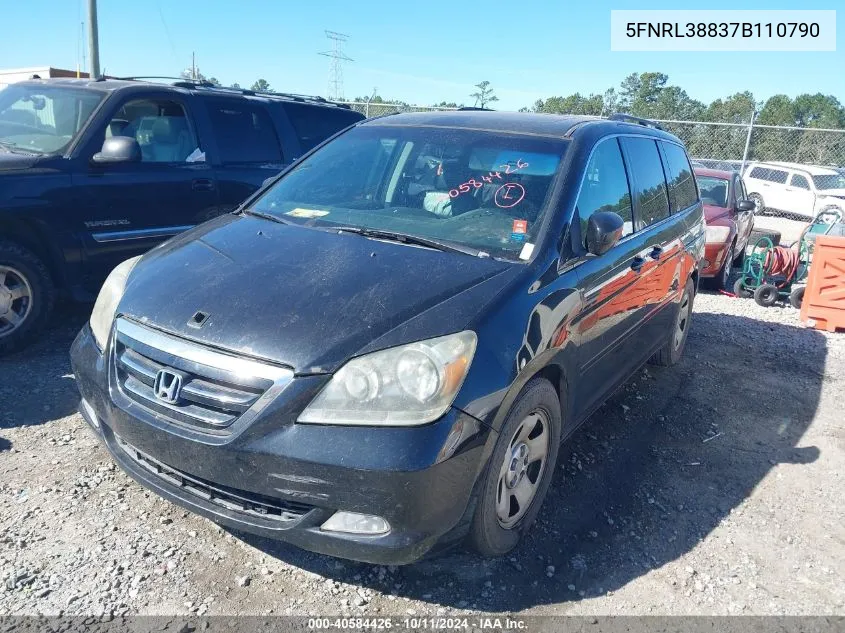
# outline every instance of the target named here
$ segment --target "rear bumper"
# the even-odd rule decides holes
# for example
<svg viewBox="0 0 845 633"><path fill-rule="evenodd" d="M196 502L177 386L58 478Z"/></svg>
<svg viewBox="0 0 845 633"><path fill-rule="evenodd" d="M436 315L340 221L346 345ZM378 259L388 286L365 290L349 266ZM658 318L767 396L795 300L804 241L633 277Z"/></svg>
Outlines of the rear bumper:
<svg viewBox="0 0 845 633"><path fill-rule="evenodd" d="M205 442L147 420L149 412L119 408L109 394L108 367L86 325L75 340L70 354L82 398L79 409L121 468L146 487L174 503L232 529L284 541L318 553L380 564L405 564L419 559L437 544L459 538L467 531L474 485L482 471L486 444L495 440L493 432L472 417L453 409L433 424L412 428L334 427L296 424L289 408L307 404L308 384L292 391L295 402L268 407L243 432L222 441ZM320 526L337 510L383 517L390 525L390 532L375 536L323 531ZM270 515L260 511L264 506L274 508ZM278 399L291 398L286 391Z"/></svg>

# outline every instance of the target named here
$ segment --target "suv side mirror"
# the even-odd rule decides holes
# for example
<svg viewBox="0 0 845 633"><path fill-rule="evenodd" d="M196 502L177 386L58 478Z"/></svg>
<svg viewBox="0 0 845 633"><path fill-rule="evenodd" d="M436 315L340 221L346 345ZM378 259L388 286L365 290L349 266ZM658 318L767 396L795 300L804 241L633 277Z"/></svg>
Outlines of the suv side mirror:
<svg viewBox="0 0 845 633"><path fill-rule="evenodd" d="M92 162L99 164L128 163L140 162L142 158L141 147L134 137L117 136L105 139L101 151L95 154L92 158Z"/></svg>
<svg viewBox="0 0 845 633"><path fill-rule="evenodd" d="M753 201L745 199L747 200L741 200L736 204L737 211L741 211L745 212L750 211L754 211L757 205Z"/></svg>
<svg viewBox="0 0 845 633"><path fill-rule="evenodd" d="M624 224L623 218L619 215L613 212L596 212L590 216L587 224L586 235L586 248L589 253L595 255L602 255L612 248L619 240L622 236Z"/></svg>

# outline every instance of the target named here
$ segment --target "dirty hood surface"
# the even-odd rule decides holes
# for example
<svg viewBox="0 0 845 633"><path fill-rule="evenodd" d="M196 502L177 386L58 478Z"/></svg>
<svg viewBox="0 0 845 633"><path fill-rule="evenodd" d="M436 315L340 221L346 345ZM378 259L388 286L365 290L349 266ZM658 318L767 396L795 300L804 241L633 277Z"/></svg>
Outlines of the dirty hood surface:
<svg viewBox="0 0 845 633"><path fill-rule="evenodd" d="M254 217L228 215L198 227L150 251L133 270L117 313L208 345L289 365L299 373L331 372L364 347L415 316L428 310L430 319L443 315L443 335L465 327L447 316L451 313L471 314L470 306L452 309L466 291L514 267L506 262L373 240L357 235L332 233L286 225ZM189 327L188 322L198 310L210 315L202 328ZM477 289L470 300L480 307ZM486 283L493 294L498 284ZM433 332L429 321L426 336ZM405 337L415 340L411 331Z"/></svg>

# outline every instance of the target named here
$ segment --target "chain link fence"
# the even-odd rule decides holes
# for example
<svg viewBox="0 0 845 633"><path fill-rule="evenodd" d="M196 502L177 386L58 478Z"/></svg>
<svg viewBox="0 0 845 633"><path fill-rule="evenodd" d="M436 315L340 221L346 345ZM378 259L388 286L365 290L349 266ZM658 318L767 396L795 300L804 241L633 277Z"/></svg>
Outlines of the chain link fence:
<svg viewBox="0 0 845 633"><path fill-rule="evenodd" d="M356 102L338 101L338 103L347 104L350 108L363 114L369 118L388 114L392 114L406 112L420 112L443 111L454 110L456 108L419 106L404 104L393 104L374 102Z"/></svg>
<svg viewBox="0 0 845 633"><path fill-rule="evenodd" d="M830 208L845 209L845 129L805 128L766 125L667 120L658 121L663 128L683 140L692 159L705 167L741 171L749 196L758 203L758 214L803 221L814 218L820 211ZM771 163L787 163L790 165L772 165ZM770 163L759 166L753 163Z"/></svg>

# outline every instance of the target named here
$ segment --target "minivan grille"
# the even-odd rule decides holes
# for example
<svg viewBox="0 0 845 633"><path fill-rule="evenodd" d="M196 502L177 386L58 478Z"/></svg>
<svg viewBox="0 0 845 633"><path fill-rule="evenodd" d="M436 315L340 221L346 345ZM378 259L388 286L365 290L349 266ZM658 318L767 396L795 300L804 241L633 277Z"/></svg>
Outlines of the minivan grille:
<svg viewBox="0 0 845 633"><path fill-rule="evenodd" d="M183 472L156 460L116 436L116 441L125 454L137 465L164 481L179 488L184 491L205 501L229 510L258 517L286 522L298 519L312 509L310 505L298 502L289 501L223 486Z"/></svg>
<svg viewBox="0 0 845 633"><path fill-rule="evenodd" d="M272 395L271 388L281 386L278 380L273 380L273 372L289 381L292 372L232 356L120 319L117 324L113 349L114 376L119 390L129 400L151 411L171 423L214 434L226 434L229 427L242 416L255 408L262 399ZM177 373L181 379L181 389L173 401L157 397L155 390L157 376L163 371Z"/></svg>

